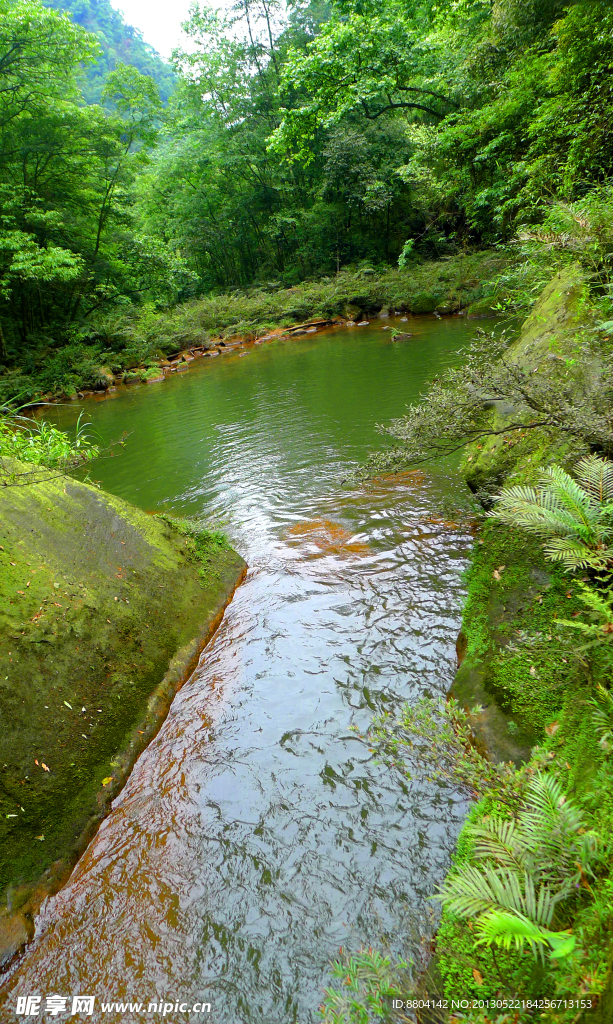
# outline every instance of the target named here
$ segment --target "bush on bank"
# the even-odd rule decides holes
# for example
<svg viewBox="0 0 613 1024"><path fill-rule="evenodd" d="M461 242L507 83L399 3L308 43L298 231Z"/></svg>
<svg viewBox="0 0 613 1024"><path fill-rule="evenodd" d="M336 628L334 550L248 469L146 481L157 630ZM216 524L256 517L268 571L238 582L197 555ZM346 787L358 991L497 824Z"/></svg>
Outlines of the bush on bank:
<svg viewBox="0 0 613 1024"><path fill-rule="evenodd" d="M365 265L287 289L276 285L213 295L162 310L152 305L127 305L85 327L75 328L70 338L59 338L31 352L17 364L7 366L0 377L0 400L19 396L22 401L44 394L50 397L69 396L80 390L103 391L112 384L114 375L155 366L161 358L192 346L211 347L215 338L239 335L255 338L275 329L314 319L342 318L353 319L387 310L413 314L446 314L464 311L482 316L507 299L510 287L508 274L516 259L515 254L490 250L450 257L434 263L415 263L401 269Z"/></svg>

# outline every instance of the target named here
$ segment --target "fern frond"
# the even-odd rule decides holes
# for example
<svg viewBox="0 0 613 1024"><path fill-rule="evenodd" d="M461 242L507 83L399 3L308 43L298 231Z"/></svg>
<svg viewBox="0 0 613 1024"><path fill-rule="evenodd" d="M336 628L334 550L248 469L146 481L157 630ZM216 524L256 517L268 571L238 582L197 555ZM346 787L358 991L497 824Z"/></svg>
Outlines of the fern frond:
<svg viewBox="0 0 613 1024"><path fill-rule="evenodd" d="M513 526L518 526L546 541L544 551L549 560L561 562L569 569L590 568L603 569L613 562L613 545L607 546L613 535L613 464L592 455L578 464L579 479L575 480L561 466L551 466L542 471L539 486L515 486L504 489L496 499L496 508L487 515Z"/></svg>
<svg viewBox="0 0 613 1024"><path fill-rule="evenodd" d="M613 693L607 690L599 683L595 696L591 701L593 707L592 718L592 722L601 747L608 753L613 747Z"/></svg>
<svg viewBox="0 0 613 1024"><path fill-rule="evenodd" d="M596 568L603 568L613 559L613 548L596 550L576 539L558 536L547 541L543 547L544 554L549 560L562 562L568 569L580 569L589 567Z"/></svg>
<svg viewBox="0 0 613 1024"><path fill-rule="evenodd" d="M558 959L566 956L575 948L575 937L568 932L553 932L539 927L522 915L501 911L491 911L480 918L475 927L480 937L477 942L490 946L495 944L506 950L510 950L512 946L521 952L527 944L536 956L538 951L542 959L546 948L551 949L551 957Z"/></svg>
<svg viewBox="0 0 613 1024"><path fill-rule="evenodd" d="M604 622L613 621L613 591L609 590L604 594L588 584L581 582L579 583L580 591L579 598L590 609L601 616Z"/></svg>
<svg viewBox="0 0 613 1024"><path fill-rule="evenodd" d="M486 865L481 869L465 863L448 876L436 898L451 912L461 917L473 917L492 909L504 909L527 916L543 927L547 927L551 922L556 904L568 893L553 893L548 886L540 886L537 894L532 878L526 871L522 876L516 871Z"/></svg>
<svg viewBox="0 0 613 1024"><path fill-rule="evenodd" d="M576 467L577 480L583 488L592 498L602 505L613 503L613 463L594 454L580 460Z"/></svg>
<svg viewBox="0 0 613 1024"><path fill-rule="evenodd" d="M519 526L542 537L575 535L588 544L596 544L600 538L597 515L593 521L584 516L576 516L564 505L551 490L536 491L532 488L517 486L504 490L497 499L497 507L487 515L493 518L497 518L510 525Z"/></svg>
<svg viewBox="0 0 613 1024"><path fill-rule="evenodd" d="M590 833L586 844L584 832L584 824L580 808L572 800L567 798L559 781L554 776L538 773L531 782L526 798L526 805L520 814L520 829L535 858L540 858L541 868L539 876L560 887L560 892L567 895L581 878L584 871L589 871L589 866L596 850L596 837Z"/></svg>
<svg viewBox="0 0 613 1024"><path fill-rule="evenodd" d="M543 489L555 496L558 504L568 512L576 523L581 524L588 532L593 533L597 525L601 509L600 504L592 499L580 484L559 466L549 466L542 475Z"/></svg>
<svg viewBox="0 0 613 1024"><path fill-rule="evenodd" d="M494 819L489 818L478 825L468 825L465 829L467 836L473 840L472 855L475 859L491 859L496 861L500 866L521 871L526 867L522 855L524 849L516 822L512 820Z"/></svg>

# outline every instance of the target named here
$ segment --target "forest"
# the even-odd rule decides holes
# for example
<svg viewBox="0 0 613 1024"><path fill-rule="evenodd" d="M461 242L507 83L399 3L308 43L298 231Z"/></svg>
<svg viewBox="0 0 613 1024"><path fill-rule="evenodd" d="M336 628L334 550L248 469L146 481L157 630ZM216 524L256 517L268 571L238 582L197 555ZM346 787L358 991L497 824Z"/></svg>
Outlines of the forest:
<svg viewBox="0 0 613 1024"><path fill-rule="evenodd" d="M611 9L596 0L568 4L557 0L451 0L440 2L294 4L285 9L266 0L240 2L227 14L195 5L188 22L189 52L175 52L173 83L160 58L134 59L138 38L120 44L100 2L73 9L74 19L35 0L3 0L0 31L1 233L0 357L4 400L105 386L104 367L124 368L163 351L164 318L200 300L233 290L237 309L254 294L270 295L364 269L371 274L394 266L401 275L428 261L496 247L516 266L546 260L551 250L607 248L611 162Z"/></svg>

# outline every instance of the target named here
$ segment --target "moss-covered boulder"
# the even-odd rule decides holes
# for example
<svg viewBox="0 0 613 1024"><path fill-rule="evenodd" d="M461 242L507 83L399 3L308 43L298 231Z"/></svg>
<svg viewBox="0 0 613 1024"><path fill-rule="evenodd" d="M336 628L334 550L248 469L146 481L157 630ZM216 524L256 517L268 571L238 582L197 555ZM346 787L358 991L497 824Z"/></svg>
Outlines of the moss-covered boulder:
<svg viewBox="0 0 613 1024"><path fill-rule="evenodd" d="M538 373L553 361L581 358L585 334L591 327L587 286L584 272L578 266L572 266L558 273L546 287L524 324L518 338L508 349L506 357L509 362L515 362L524 370ZM551 434L540 429L505 432L505 424L515 419L521 411L499 404L488 412L492 428L499 433L467 446L462 470L472 492L495 492L505 483L509 485L533 478L542 466L554 461L563 464L575 462L585 451L567 438L552 438Z"/></svg>
<svg viewBox="0 0 613 1024"><path fill-rule="evenodd" d="M441 299L440 295L433 294L426 292L419 292L409 300L410 312L415 315L421 315L434 312Z"/></svg>
<svg viewBox="0 0 613 1024"><path fill-rule="evenodd" d="M195 665L203 645L210 636L245 569L244 561L216 534L149 515L96 488L50 472L36 471L29 475L5 476L0 491L0 884L0 894L5 911L36 904L36 886L44 893L59 883L97 827L139 753L156 732L178 687Z"/></svg>

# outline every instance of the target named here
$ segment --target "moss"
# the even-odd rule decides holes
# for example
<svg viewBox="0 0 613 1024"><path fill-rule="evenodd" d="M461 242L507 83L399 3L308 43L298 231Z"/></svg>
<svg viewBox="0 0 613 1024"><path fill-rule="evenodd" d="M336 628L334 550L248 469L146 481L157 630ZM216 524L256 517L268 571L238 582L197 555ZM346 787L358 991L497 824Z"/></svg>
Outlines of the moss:
<svg viewBox="0 0 613 1024"><path fill-rule="evenodd" d="M568 619L585 608L578 597L575 579L544 559L539 545L524 533L487 520L477 540L466 579L468 592L462 626L464 657L452 691L469 708L480 702L485 708L472 716L477 740L498 759L528 760L536 743L569 792L580 802L588 826L601 836L603 856L589 893L582 889L567 910L561 927L572 927L577 939L577 950L567 962L549 962L537 972L530 952L492 953L476 945L469 923L444 913L437 938L438 964L447 998L484 999L496 994L571 999L591 996L599 1007L581 1019L581 1023L609 1021L613 1012L612 948L613 920L613 882L609 876L610 852L605 845L613 829L613 758L605 755L594 729L591 699L595 682L609 684L613 674L613 653L607 646L578 658L576 637L556 626L556 619ZM574 358L591 323L591 307L584 280L577 268L568 268L549 283L508 354L525 368L541 367L549 358ZM468 447L463 471L472 490L488 494L505 484L533 481L541 466L554 462L570 465L584 452L537 429L518 435L506 434ZM545 1022L579 1022L576 1007L540 1013ZM470 856L470 841L464 831L458 840L456 863ZM496 429L502 429L511 411L495 409L487 413ZM482 801L474 808L468 820L478 819L494 809ZM477 1010L465 1019L482 1020ZM518 1020L532 1020L530 1013L521 1013Z"/></svg>
<svg viewBox="0 0 613 1024"><path fill-rule="evenodd" d="M586 452L578 443L556 436L540 428L505 432L504 425L517 417L517 410L495 407L486 413L491 429L502 432L467 447L462 467L467 482L472 491L492 494L504 484L509 485L533 480L540 468L553 462L563 465L571 465ZM592 304L584 274L578 266L571 266L558 273L546 287L524 324L518 338L509 347L506 356L509 362L515 362L525 370L541 370L552 359L572 360L581 357L583 341L592 324Z"/></svg>
<svg viewBox="0 0 613 1024"><path fill-rule="evenodd" d="M417 315L432 313L437 307L442 298L441 294L433 294L426 292L419 292L409 300L410 312Z"/></svg>
<svg viewBox="0 0 613 1024"><path fill-rule="evenodd" d="M89 486L49 473L41 473L31 484L0 489L0 705L3 727L0 737L0 892L5 903L27 898L32 886L56 860L73 856L85 829L117 791L121 774L116 767L133 743L141 746L160 723L147 719L152 693L167 673L169 664L216 620L245 565L230 547L202 529L195 538L163 519L151 516ZM143 743L134 730L144 720Z"/></svg>

